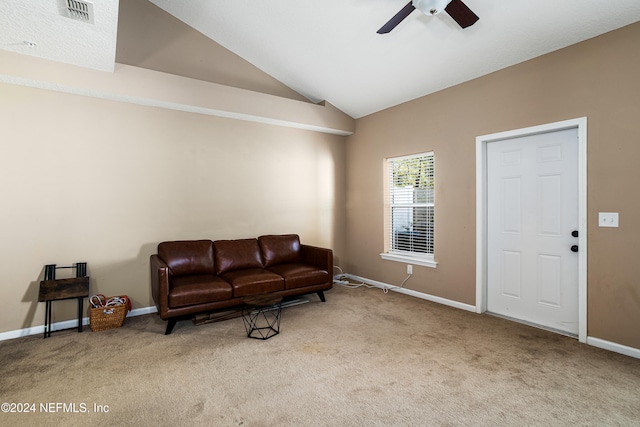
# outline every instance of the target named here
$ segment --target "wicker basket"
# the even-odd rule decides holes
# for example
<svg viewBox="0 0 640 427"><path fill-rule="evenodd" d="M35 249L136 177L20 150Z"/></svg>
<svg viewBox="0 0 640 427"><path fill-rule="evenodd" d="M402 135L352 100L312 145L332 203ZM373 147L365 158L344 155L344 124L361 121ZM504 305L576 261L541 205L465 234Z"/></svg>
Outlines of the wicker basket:
<svg viewBox="0 0 640 427"><path fill-rule="evenodd" d="M90 307L90 317L89 322L91 330L95 332L121 327L123 324L129 308L124 304L117 305L97 308Z"/></svg>

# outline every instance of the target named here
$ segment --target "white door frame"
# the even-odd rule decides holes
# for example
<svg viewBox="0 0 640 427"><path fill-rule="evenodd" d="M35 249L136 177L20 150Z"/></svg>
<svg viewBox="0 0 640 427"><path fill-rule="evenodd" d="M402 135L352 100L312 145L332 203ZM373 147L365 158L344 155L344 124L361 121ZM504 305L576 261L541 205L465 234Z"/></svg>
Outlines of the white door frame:
<svg viewBox="0 0 640 427"><path fill-rule="evenodd" d="M578 242L579 249L578 256L578 338L580 342L586 343L587 337L587 170L587 117L574 119L476 137L476 313L486 313L487 305L487 144L496 141L574 128L578 128L578 229L579 233Z"/></svg>

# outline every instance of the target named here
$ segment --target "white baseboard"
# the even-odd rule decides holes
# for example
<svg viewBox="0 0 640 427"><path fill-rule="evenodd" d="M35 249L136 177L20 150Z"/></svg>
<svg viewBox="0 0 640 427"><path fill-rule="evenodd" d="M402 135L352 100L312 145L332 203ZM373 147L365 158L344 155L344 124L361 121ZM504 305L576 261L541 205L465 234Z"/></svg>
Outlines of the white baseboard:
<svg viewBox="0 0 640 427"><path fill-rule="evenodd" d="M154 306L150 306L148 307L141 308L130 310L132 311L128 313L127 317L132 317L149 314L157 312L157 308Z"/></svg>
<svg viewBox="0 0 640 427"><path fill-rule="evenodd" d="M419 292L407 289L377 281L350 274L342 274L340 278L344 277L383 289L387 289L408 295L438 303L472 312L476 312L476 307L474 306ZM587 337L586 343L595 347L618 353L640 359L640 349L626 346L594 337Z"/></svg>
<svg viewBox="0 0 640 427"><path fill-rule="evenodd" d="M640 349L635 348L626 346L597 338L591 337L587 337L587 344L603 349L618 353L632 357L640 359Z"/></svg>
<svg viewBox="0 0 640 427"><path fill-rule="evenodd" d="M40 334L44 334L44 325L37 326L11 331L0 333L0 341ZM78 324L76 319L52 323L51 326L51 331L77 328ZM130 310L126 317L133 317L157 312L157 308L153 306ZM83 317L83 325L89 325L89 317Z"/></svg>
<svg viewBox="0 0 640 427"><path fill-rule="evenodd" d="M355 281L359 281L382 289L386 289L411 296L437 303L476 313L476 307L472 305L467 304L419 292L389 284L365 278L350 274L345 274L344 276Z"/></svg>

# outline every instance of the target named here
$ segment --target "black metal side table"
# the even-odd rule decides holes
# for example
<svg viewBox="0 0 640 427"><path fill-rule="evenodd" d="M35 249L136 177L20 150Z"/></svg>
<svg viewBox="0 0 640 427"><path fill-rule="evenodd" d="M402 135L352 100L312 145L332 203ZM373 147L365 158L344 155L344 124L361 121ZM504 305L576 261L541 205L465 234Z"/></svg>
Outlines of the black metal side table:
<svg viewBox="0 0 640 427"><path fill-rule="evenodd" d="M245 305L242 312L242 317L248 337L258 339L265 340L279 334L280 321L282 309L282 297L265 294L250 296L243 299Z"/></svg>
<svg viewBox="0 0 640 427"><path fill-rule="evenodd" d="M46 302L44 329L44 338L51 337L51 301L78 298L78 332L82 332L83 298L89 298L89 278L86 274L86 269L87 263L78 263L74 265L66 267L58 267L54 264L45 266L45 271L44 280L40 282L39 295L39 302ZM76 278L56 279L56 269L61 269L76 268Z"/></svg>

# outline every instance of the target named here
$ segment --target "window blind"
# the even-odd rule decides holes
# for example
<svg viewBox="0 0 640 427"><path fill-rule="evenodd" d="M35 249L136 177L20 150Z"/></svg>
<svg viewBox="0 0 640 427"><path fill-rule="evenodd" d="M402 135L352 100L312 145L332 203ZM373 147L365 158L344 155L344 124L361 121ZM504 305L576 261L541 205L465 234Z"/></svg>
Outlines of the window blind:
<svg viewBox="0 0 640 427"><path fill-rule="evenodd" d="M389 252L418 256L433 257L434 249L434 159L433 152L388 159L389 219L387 226L390 245Z"/></svg>

